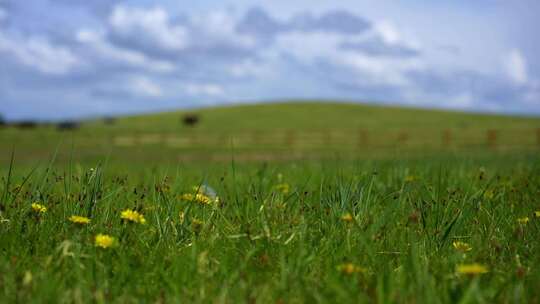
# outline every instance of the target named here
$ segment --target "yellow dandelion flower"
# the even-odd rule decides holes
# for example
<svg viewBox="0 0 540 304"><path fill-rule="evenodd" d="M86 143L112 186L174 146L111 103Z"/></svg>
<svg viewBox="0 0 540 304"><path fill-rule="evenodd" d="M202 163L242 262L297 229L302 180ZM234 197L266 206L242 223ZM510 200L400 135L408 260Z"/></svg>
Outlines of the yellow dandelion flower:
<svg viewBox="0 0 540 304"><path fill-rule="evenodd" d="M467 243L459 241L454 241L452 244L454 248L458 251L463 252L467 252L472 250L472 247Z"/></svg>
<svg viewBox="0 0 540 304"><path fill-rule="evenodd" d="M107 248L112 247L115 243L115 238L108 235L103 234L99 234L95 236L95 245L96 247Z"/></svg>
<svg viewBox="0 0 540 304"><path fill-rule="evenodd" d="M23 286L27 286L31 284L33 280L33 276L31 272L29 271L25 271L22 281Z"/></svg>
<svg viewBox="0 0 540 304"><path fill-rule="evenodd" d="M536 211L534 212L535 216L535 217L540 218L540 211Z"/></svg>
<svg viewBox="0 0 540 304"><path fill-rule="evenodd" d="M186 194L181 194L179 197L180 200L187 201L191 201L193 200L195 196L193 194L189 193L184 193Z"/></svg>
<svg viewBox="0 0 540 304"><path fill-rule="evenodd" d="M280 192L285 195L289 194L290 190L290 185L286 183L282 183L274 186L274 190Z"/></svg>
<svg viewBox="0 0 540 304"><path fill-rule="evenodd" d="M180 211L179 214L179 220L180 224L183 224L185 219L185 213L182 211Z"/></svg>
<svg viewBox="0 0 540 304"><path fill-rule="evenodd" d="M405 177L405 182L412 182L418 179L416 176L412 175L409 175Z"/></svg>
<svg viewBox="0 0 540 304"><path fill-rule="evenodd" d="M485 190L484 197L486 199L491 200L494 196L494 191L490 189L486 191Z"/></svg>
<svg viewBox="0 0 540 304"><path fill-rule="evenodd" d="M342 264L337 267L338 271L339 271L345 274L350 275L356 273L362 273L366 272L366 269L363 268L352 263L344 263L346 264Z"/></svg>
<svg viewBox="0 0 540 304"><path fill-rule="evenodd" d="M519 218L518 217L517 222L520 224L524 225L528 223L529 221L529 217L522 217L524 218Z"/></svg>
<svg viewBox="0 0 540 304"><path fill-rule="evenodd" d="M457 266L456 271L457 273L461 274L472 275L483 274L488 272L488 271L487 267L477 263L472 263L474 264L462 264Z"/></svg>
<svg viewBox="0 0 540 304"><path fill-rule="evenodd" d="M354 221L354 220L353 216L349 213L344 214L341 218L344 222L346 222L350 223Z"/></svg>
<svg viewBox="0 0 540 304"><path fill-rule="evenodd" d="M43 213L47 212L47 207L38 203L32 203L31 206L32 210L38 213Z"/></svg>
<svg viewBox="0 0 540 304"><path fill-rule="evenodd" d="M67 219L73 223L83 225L89 224L91 220L89 218L82 216L73 215Z"/></svg>
<svg viewBox="0 0 540 304"><path fill-rule="evenodd" d="M127 209L121 212L121 219L131 222L143 224L147 223L143 215L138 212L134 210Z"/></svg>
<svg viewBox="0 0 540 304"><path fill-rule="evenodd" d="M217 203L219 202L219 198L217 198L213 199L206 195L202 193L198 193L194 194L190 193L185 193L187 194L183 194L180 196L180 200L198 203L204 205L209 205L213 203Z"/></svg>

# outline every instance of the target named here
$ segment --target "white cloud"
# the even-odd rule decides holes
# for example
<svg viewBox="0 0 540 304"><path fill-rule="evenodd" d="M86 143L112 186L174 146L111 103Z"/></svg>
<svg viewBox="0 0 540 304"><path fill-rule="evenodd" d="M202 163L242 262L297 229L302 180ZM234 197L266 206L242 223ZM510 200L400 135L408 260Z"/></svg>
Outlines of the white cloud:
<svg viewBox="0 0 540 304"><path fill-rule="evenodd" d="M143 39L158 47L170 50L181 50L187 47L189 43L189 35L188 31L185 27L178 25L171 25L168 14L164 9L157 7L151 9L135 8L120 5L115 7L109 19L111 27L115 34L131 38Z"/></svg>
<svg viewBox="0 0 540 304"><path fill-rule="evenodd" d="M398 31L392 23L386 20L384 20L375 24L374 28L376 33L380 35L386 43L392 44L396 44L400 42L401 41L401 37Z"/></svg>
<svg viewBox="0 0 540 304"><path fill-rule="evenodd" d="M144 68L148 70L159 72L169 72L174 70L175 68L174 64L161 60L156 60L149 58L142 53L132 50L118 47L111 44L105 40L102 33L90 30L81 30L77 32L76 37L78 41L89 46L93 50L107 60L111 60L124 63L132 66Z"/></svg>
<svg viewBox="0 0 540 304"><path fill-rule="evenodd" d="M225 94L224 88L220 86L220 85L208 83L207 84L201 83L186 83L185 85L184 83L184 88L187 94L195 96L199 96L203 95L215 97L221 96Z"/></svg>
<svg viewBox="0 0 540 304"><path fill-rule="evenodd" d="M308 32L295 31L286 33L277 35L273 50L278 53L288 54L292 55L301 62L306 63L311 63L318 58L333 58L339 56L339 51L337 47L346 37L346 35L326 32Z"/></svg>
<svg viewBox="0 0 540 304"><path fill-rule="evenodd" d="M24 65L37 70L43 73L59 75L67 73L80 64L80 60L69 48L62 46L54 45L45 38L39 37L31 37L9 36L0 32L0 52L5 52L12 55L17 61Z"/></svg>
<svg viewBox="0 0 540 304"><path fill-rule="evenodd" d="M271 66L267 65L266 62L256 62L250 59L247 59L239 63L233 64L228 67L228 70L232 76L241 78L242 77L262 77L266 75L270 72Z"/></svg>
<svg viewBox="0 0 540 304"><path fill-rule="evenodd" d="M139 43L147 47L159 50L176 51L186 50L192 48L199 49L212 48L218 45L232 46L245 49L255 48L257 42L253 37L239 33L236 29L238 20L227 11L214 11L199 15L190 16L186 24L182 25L171 21L167 11L160 7L148 9L118 5L114 9L109 18L110 33L127 40L131 43Z"/></svg>
<svg viewBox="0 0 540 304"><path fill-rule="evenodd" d="M105 30L105 38L112 44L126 48L135 49L152 56L161 56L165 55L169 58L177 56L198 56L204 53L218 55L222 52L239 55L245 54L245 52L255 50L258 45L257 38L241 33L237 30L238 18L224 10L214 11L198 15L191 15L181 21L172 21L166 10L160 7L156 7L149 9L121 5L117 5L110 15Z"/></svg>
<svg viewBox="0 0 540 304"><path fill-rule="evenodd" d="M402 86L406 86L410 84L406 72L422 70L424 66L422 62L416 58L408 59L397 58L377 57L368 56L360 53L347 52L343 52L338 56L330 60L344 68L348 68L357 74L356 82L363 85L379 85Z"/></svg>
<svg viewBox="0 0 540 304"><path fill-rule="evenodd" d="M129 87L130 92L134 94L139 96L150 97L162 97L163 93L161 87L146 77L142 76L138 76L132 78L130 82Z"/></svg>
<svg viewBox="0 0 540 304"><path fill-rule="evenodd" d="M504 64L506 69L507 75L517 84L523 85L527 83L528 81L527 64L525 59L521 53L518 49L514 49L510 51L510 52L504 60Z"/></svg>
<svg viewBox="0 0 540 304"><path fill-rule="evenodd" d="M437 92L428 92L421 87L411 86L402 90L401 95L405 102L411 105L420 106L424 106L428 105L441 108L454 109L472 109L475 105L475 99L473 93L466 91L455 92L450 94Z"/></svg>
<svg viewBox="0 0 540 304"><path fill-rule="evenodd" d="M191 17L192 26L203 34L207 44L212 45L220 44L231 45L238 47L247 49L256 47L257 43L253 37L239 33L236 28L238 21L235 17L228 12L224 11L213 11L206 14Z"/></svg>
<svg viewBox="0 0 540 304"><path fill-rule="evenodd" d="M289 32L291 33L282 34L277 37L276 44L279 52L292 55L304 64L317 65L320 60L331 64L345 73L343 77L346 82L350 84L365 85L383 85L404 86L409 84L406 74L408 72L421 70L426 67L420 58L381 57L345 50L339 47L344 42L350 42L361 41L369 37L363 35L355 36L324 32L313 32L309 33L301 32ZM349 80L351 73L354 78Z"/></svg>

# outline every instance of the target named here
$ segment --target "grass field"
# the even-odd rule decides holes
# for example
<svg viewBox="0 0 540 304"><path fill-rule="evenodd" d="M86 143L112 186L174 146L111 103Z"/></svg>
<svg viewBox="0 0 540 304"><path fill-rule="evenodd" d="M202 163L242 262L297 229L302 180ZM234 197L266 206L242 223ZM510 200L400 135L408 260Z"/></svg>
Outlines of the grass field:
<svg viewBox="0 0 540 304"><path fill-rule="evenodd" d="M196 127L186 127L180 122L184 112L178 112L120 118L112 125L99 120L90 120L83 123L80 129L74 131L60 132L52 125L29 130L10 128L0 129L0 161L8 163L14 146L18 162L33 165L38 161L45 162L57 151L56 158L61 162L71 161L95 163L107 157L113 163L126 163L130 165L139 162L161 165L165 162L174 165L181 161L214 161L229 162L233 151L236 158L246 160L294 160L332 158L338 157L354 159L402 157L406 154L415 157L427 155L456 154L476 155L487 150L498 153L537 152L540 145L540 118L502 116L401 108L393 108L351 104L345 104L297 102L293 103L250 105L210 108L195 111L202 119Z"/></svg>
<svg viewBox="0 0 540 304"><path fill-rule="evenodd" d="M0 187L0 302L97 302L136 303L140 302L293 303L331 302L336 303L539 303L540 163L536 130L540 127L540 119L365 106L301 103L200 109L201 124L191 129L179 124L181 113L121 118L112 126L99 121L88 121L78 130L60 133L50 126L30 130L0 129L2 176Z"/></svg>

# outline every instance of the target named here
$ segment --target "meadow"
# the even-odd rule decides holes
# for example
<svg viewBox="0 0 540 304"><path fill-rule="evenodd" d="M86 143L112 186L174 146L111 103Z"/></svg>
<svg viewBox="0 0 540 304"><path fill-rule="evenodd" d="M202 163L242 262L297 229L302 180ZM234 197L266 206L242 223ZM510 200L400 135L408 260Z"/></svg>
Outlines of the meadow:
<svg viewBox="0 0 540 304"><path fill-rule="evenodd" d="M215 108L197 111L202 121L194 127L181 126L179 112L121 118L111 124L99 120L85 121L77 131L57 131L52 125L26 130L10 128L0 130L0 174L0 302L127 303L151 302L274 303L533 303L540 302L540 256L538 239L540 235L540 166L538 132L540 119L345 104L297 103Z"/></svg>

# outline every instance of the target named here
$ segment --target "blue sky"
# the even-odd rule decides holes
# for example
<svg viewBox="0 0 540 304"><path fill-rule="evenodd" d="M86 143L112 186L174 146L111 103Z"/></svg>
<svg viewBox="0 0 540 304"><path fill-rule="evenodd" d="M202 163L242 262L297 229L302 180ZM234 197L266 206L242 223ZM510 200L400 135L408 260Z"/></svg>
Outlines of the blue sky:
<svg viewBox="0 0 540 304"><path fill-rule="evenodd" d="M242 0L217 1L81 0L0 0L0 112L6 119L62 119L194 107L285 99L336 99L504 113L540 114L540 38L538 34L540 2L535 0L506 1L500 0L397 1L375 0L344 0L340 1L278 0L261 2Z"/></svg>

